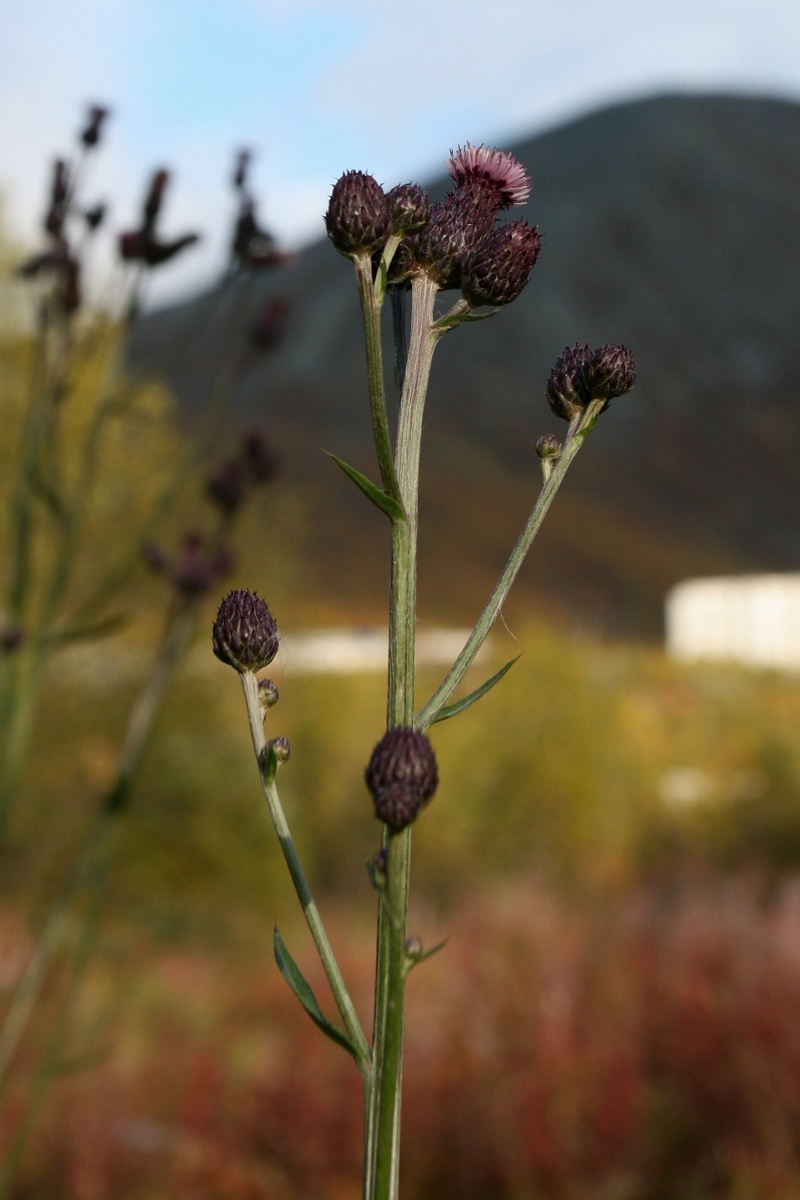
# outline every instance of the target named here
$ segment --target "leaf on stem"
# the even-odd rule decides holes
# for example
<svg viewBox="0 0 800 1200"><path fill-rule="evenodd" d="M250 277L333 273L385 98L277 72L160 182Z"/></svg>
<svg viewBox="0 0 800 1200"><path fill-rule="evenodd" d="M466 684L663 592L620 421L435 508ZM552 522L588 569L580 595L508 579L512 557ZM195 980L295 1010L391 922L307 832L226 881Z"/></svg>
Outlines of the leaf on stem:
<svg viewBox="0 0 800 1200"><path fill-rule="evenodd" d="M355 468L334 454L327 452L329 456L359 488L373 504L386 514L394 523L405 519L405 513L402 505Z"/></svg>
<svg viewBox="0 0 800 1200"><path fill-rule="evenodd" d="M489 679L464 698L452 704L443 706L428 723L426 727L459 714L464 711L480 699L494 687L513 666L520 656L516 656L514 659L510 660Z"/></svg>
<svg viewBox="0 0 800 1200"><path fill-rule="evenodd" d="M466 312L458 311L446 313L431 325L432 330L442 332L459 326L464 323L484 320L495 315L500 310L496 308L482 313L478 313L471 311Z"/></svg>
<svg viewBox="0 0 800 1200"><path fill-rule="evenodd" d="M284 978L310 1017L326 1036L345 1049L358 1061L355 1049L348 1037L325 1017L310 986L302 974L287 948L276 925L274 930L273 945L276 962Z"/></svg>

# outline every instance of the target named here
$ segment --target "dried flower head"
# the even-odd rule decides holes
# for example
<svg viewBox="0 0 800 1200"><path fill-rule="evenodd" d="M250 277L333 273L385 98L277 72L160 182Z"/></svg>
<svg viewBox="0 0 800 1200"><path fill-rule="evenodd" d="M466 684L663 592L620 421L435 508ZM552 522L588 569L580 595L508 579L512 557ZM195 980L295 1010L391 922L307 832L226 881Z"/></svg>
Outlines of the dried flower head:
<svg viewBox="0 0 800 1200"><path fill-rule="evenodd" d="M371 175L358 171L347 171L334 185L325 217L326 228L331 241L339 252L349 257L365 253L370 254L381 247L388 237L391 230L391 214L388 200L382 188Z"/></svg>
<svg viewBox="0 0 800 1200"><path fill-rule="evenodd" d="M451 156L446 165L449 173L459 187L479 181L498 195L500 209L526 203L530 193L530 181L524 166L508 153L481 145L476 148L467 142L464 147L459 147Z"/></svg>
<svg viewBox="0 0 800 1200"><path fill-rule="evenodd" d="M239 672L256 671L268 665L274 659L279 647L279 637L277 627L267 604L255 593L244 589L230 592L222 601L213 626L212 641L213 652L223 662L232 666Z"/></svg>
<svg viewBox="0 0 800 1200"><path fill-rule="evenodd" d="M414 820L420 810L432 797L438 784L438 770L433 750L425 734L410 727L395 727L387 732L375 747L365 773L367 785L373 797L376 815L394 831L399 832Z"/></svg>
<svg viewBox="0 0 800 1200"><path fill-rule="evenodd" d="M462 265L462 292L471 307L505 305L516 299L527 284L532 269L538 257L541 243L537 228L523 221L516 221L501 226L484 236L467 254Z"/></svg>

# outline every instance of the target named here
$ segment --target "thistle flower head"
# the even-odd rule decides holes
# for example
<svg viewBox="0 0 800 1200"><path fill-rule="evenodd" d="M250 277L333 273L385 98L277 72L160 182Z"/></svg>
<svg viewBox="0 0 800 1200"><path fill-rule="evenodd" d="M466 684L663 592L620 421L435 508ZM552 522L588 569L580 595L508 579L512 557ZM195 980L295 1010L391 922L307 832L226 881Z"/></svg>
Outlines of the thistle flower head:
<svg viewBox="0 0 800 1200"><path fill-rule="evenodd" d="M635 362L630 351L624 345L604 345L592 354L584 369L584 384L593 399L604 399L607 403L613 398L623 395L632 389L636 378Z"/></svg>
<svg viewBox="0 0 800 1200"><path fill-rule="evenodd" d="M576 343L572 346L565 348L564 352L557 358L546 387L546 397L554 414L566 420L570 421L584 409L591 398L585 387L583 373L585 365L591 354L589 345Z"/></svg>
<svg viewBox="0 0 800 1200"><path fill-rule="evenodd" d="M230 592L222 601L213 626L212 639L213 652L221 661L233 667L239 672L256 671L268 665L274 659L279 647L279 637L277 627L266 602L255 593L244 589Z"/></svg>
<svg viewBox="0 0 800 1200"><path fill-rule="evenodd" d="M478 181L498 194L501 200L500 207L505 208L526 203L530 193L530 180L524 167L511 154L481 145L476 148L467 142L464 147L459 147L446 162L448 172L459 186Z"/></svg>
<svg viewBox="0 0 800 1200"><path fill-rule="evenodd" d="M516 221L501 226L487 234L468 252L462 266L462 291L471 307L505 305L516 299L526 285L539 253L541 242L537 228L523 221Z"/></svg>
<svg viewBox="0 0 800 1200"><path fill-rule="evenodd" d="M391 230L391 216L389 203L383 189L371 175L353 170L344 173L334 185L325 217L326 229L333 244L341 254L350 257L363 253L372 253L384 244Z"/></svg>
<svg viewBox="0 0 800 1200"><path fill-rule="evenodd" d="M395 833L409 825L433 795L438 784L438 770L433 750L425 734L410 727L396 727L389 730L375 746L365 773L366 784L372 794L377 817L389 826Z"/></svg>
<svg viewBox="0 0 800 1200"><path fill-rule="evenodd" d="M86 121L80 136L81 143L87 150L96 147L100 139L102 128L109 114L109 109L105 106L95 104L90 106L87 111Z"/></svg>

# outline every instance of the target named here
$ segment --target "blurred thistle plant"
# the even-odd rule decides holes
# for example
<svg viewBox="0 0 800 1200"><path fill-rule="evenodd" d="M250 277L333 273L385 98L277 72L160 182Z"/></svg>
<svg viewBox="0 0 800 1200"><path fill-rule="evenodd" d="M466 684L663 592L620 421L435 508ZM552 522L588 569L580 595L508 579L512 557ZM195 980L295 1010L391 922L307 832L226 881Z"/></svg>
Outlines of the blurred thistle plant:
<svg viewBox="0 0 800 1200"><path fill-rule="evenodd" d="M265 602L246 590L230 594L221 604L213 631L214 653L239 672L263 789L289 869L337 1005L343 1028L328 1020L276 929L273 944L279 968L313 1021L353 1056L362 1077L364 1100L363 1197L367 1200L395 1200L398 1192L405 983L411 969L441 947L425 950L407 931L411 827L433 795L439 782L436 759L426 732L434 723L457 715L492 690L513 664L513 660L468 695L451 702L496 617L573 458L611 400L630 391L636 377L633 356L624 346L568 346L556 362L544 392L553 412L569 424L563 441L546 434L536 442L543 482L528 519L485 606L465 644L433 695L418 709L414 692L418 479L424 408L433 354L441 337L467 322L487 318L520 295L537 260L541 243L537 228L522 220L500 221L501 214L527 200L531 186L524 167L506 152L468 144L452 153L447 165L455 187L435 204L416 183L403 184L386 192L369 173L347 170L334 185L325 218L329 238L338 252L352 260L361 304L366 349L369 402L380 484L335 456L334 461L390 522L392 536L386 733L373 750L365 777L383 832L382 845L368 869L378 896L378 939L372 1044L368 1041L351 1000L301 866L278 795L275 777L289 750L279 739L267 740L263 727L268 708L260 702L257 672L268 665L277 650L277 630ZM396 379L401 394L395 432L391 432L385 387L380 324L383 301L391 294L395 317L408 290L411 294L410 336L406 340L404 320L394 320ZM438 294L455 289L461 294L442 314L435 311Z"/></svg>
<svg viewBox="0 0 800 1200"><path fill-rule="evenodd" d="M8 1194L43 1091L56 1070L71 1007L95 943L112 862L115 834L172 682L193 639L210 589L217 588L233 566L236 523L245 505L278 475L282 463L259 428L240 432L233 450L200 477L202 516L195 502L192 528L177 534L177 550L167 550L154 538L173 517L181 493L202 470L213 437L215 446L242 343L250 351L246 327L227 339L219 368L220 383L194 436L184 438L166 474L153 465L153 480L136 477L137 511L124 521L125 537L116 536L86 571L98 498L102 501L107 437L153 424L152 397L132 380L119 362L129 323L116 309L92 311L82 304L81 277L88 241L104 225L105 205L84 203L82 189L86 159L100 145L110 111L103 105L90 106L72 159L59 158L52 167L43 226L47 247L18 267L17 275L35 286L38 320L30 346L30 375L9 506L10 563L0 578L6 593L0 602L0 854L4 850L13 806L21 794L37 731L40 703L57 652L75 643L94 644L124 623L126 591L142 563L164 580L164 629L138 691L132 698L125 728L109 783L98 799L75 855L66 866L54 903L39 929L36 949L17 983L0 1027L0 1100L31 1014L62 946L70 912L80 910L76 939L67 956L67 995L38 1059L23 1114L0 1111L4 1143L0 1174L0 1200ZM130 317L136 310L142 277L197 240L194 233L167 242L157 231L170 173L155 171L144 198L139 226L119 239L126 293L121 310ZM173 433L166 423L157 431L166 444Z"/></svg>

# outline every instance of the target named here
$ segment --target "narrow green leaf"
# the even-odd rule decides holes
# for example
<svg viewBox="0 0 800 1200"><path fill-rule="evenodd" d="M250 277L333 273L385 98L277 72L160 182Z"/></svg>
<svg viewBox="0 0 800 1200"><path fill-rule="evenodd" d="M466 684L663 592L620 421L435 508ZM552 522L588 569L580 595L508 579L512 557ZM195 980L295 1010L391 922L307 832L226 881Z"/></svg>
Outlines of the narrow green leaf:
<svg viewBox="0 0 800 1200"><path fill-rule="evenodd" d="M287 948L276 925L274 930L273 945L276 962L284 978L310 1017L326 1036L348 1051L357 1060L355 1050L348 1037L325 1017L310 986L302 974Z"/></svg>
<svg viewBox="0 0 800 1200"><path fill-rule="evenodd" d="M435 322L432 327L435 330L445 331L451 328L457 327L464 323L479 321L489 318L496 314L500 310L495 308L488 311L480 313L473 312L446 314Z"/></svg>
<svg viewBox="0 0 800 1200"><path fill-rule="evenodd" d="M430 724L434 724L457 715L464 711L490 691L503 677L520 657L518 656L508 662L488 680L464 698L449 705L444 706L433 718Z"/></svg>
<svg viewBox="0 0 800 1200"><path fill-rule="evenodd" d="M342 470L376 506L388 516L394 523L405 519L405 513L401 504L385 492L359 471L334 454L326 452Z"/></svg>

